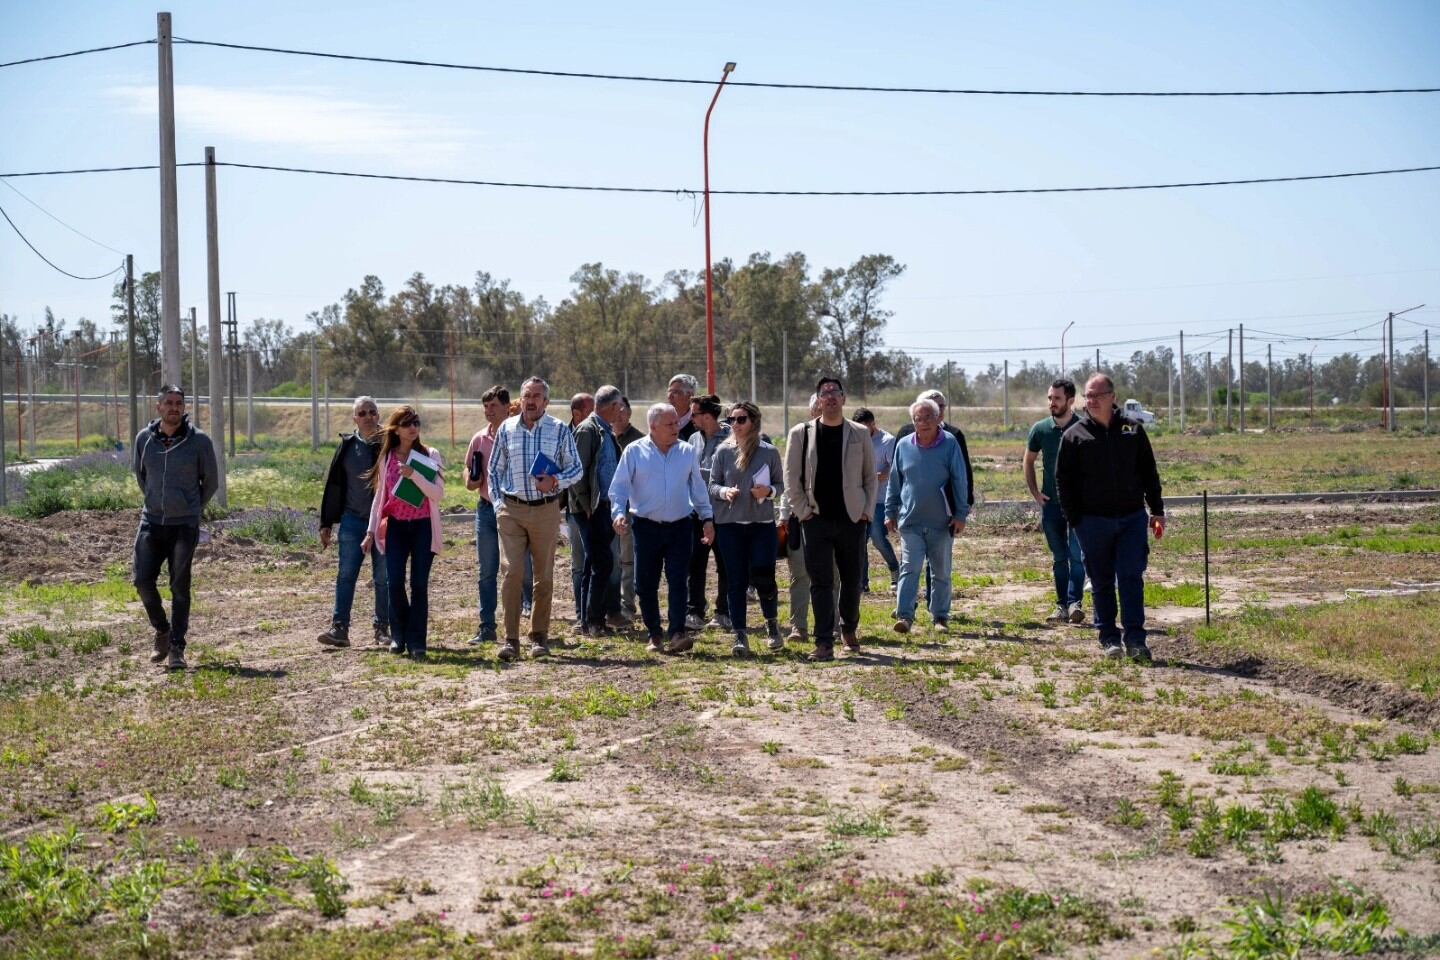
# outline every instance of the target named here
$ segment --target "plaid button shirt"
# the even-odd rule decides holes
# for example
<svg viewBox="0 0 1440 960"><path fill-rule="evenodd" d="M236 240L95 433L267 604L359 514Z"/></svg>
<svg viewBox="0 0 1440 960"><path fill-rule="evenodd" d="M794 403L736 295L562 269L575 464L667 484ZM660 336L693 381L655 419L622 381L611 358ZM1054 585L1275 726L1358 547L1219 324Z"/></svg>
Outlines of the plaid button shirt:
<svg viewBox="0 0 1440 960"><path fill-rule="evenodd" d="M497 431L489 465L489 488L495 501L507 493L528 501L540 500L547 495L540 492L530 471L538 452L543 452L560 466L559 489L566 489L579 480L583 472L573 434L567 425L544 413L533 429L526 428L520 414L508 418Z"/></svg>

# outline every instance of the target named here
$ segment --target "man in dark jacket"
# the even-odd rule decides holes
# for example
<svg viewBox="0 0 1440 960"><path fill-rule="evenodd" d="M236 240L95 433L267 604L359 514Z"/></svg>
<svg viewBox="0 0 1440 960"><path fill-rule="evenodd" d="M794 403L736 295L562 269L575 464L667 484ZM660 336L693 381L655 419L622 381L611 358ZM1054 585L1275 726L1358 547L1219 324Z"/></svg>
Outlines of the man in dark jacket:
<svg viewBox="0 0 1440 960"><path fill-rule="evenodd" d="M576 447L583 469L582 477L567 492L570 515L578 520L584 555L580 590L575 597L579 630L582 635L601 636L607 628L606 599L615 557L611 546L614 538L608 490L621 454L613 429L622 416L622 393L616 386L606 384L595 391L593 411L574 428ZM623 627L630 624L617 614L608 619L608 626Z"/></svg>
<svg viewBox="0 0 1440 960"><path fill-rule="evenodd" d="M1064 516L1080 539L1086 569L1092 585L1095 620L1104 656L1115 659L1125 655L1142 662L1150 659L1144 624L1143 576L1148 560L1147 520L1157 539L1163 536L1165 522L1161 486L1153 450L1142 425L1124 416L1114 404L1114 383L1105 374L1096 374L1086 383L1084 412L1063 433L1056 468L1056 484ZM1123 635L1117 626L1116 582Z"/></svg>
<svg viewBox="0 0 1440 960"><path fill-rule="evenodd" d="M339 524L338 550L339 564L331 626L317 637L318 643L335 647L350 646L349 628L356 584L364 559L362 544L366 534L374 489L365 475L373 468L379 451L381 432L377 404L370 396L360 396L352 404L353 433L342 436L327 473L320 511L320 539L322 550L329 548L334 525ZM373 628L375 643L389 644L388 585L385 561L378 551L372 551L372 581L375 593Z"/></svg>
<svg viewBox="0 0 1440 960"><path fill-rule="evenodd" d="M151 661L173 670L186 669L184 654L191 601L191 571L203 510L219 488L219 472L211 438L189 423L185 410L185 396L180 386L166 385L160 388L157 405L158 417L138 433L133 446L132 468L143 495L144 507L134 549L133 580L155 634ZM156 584L162 563L168 566L172 601L172 616L168 618Z"/></svg>

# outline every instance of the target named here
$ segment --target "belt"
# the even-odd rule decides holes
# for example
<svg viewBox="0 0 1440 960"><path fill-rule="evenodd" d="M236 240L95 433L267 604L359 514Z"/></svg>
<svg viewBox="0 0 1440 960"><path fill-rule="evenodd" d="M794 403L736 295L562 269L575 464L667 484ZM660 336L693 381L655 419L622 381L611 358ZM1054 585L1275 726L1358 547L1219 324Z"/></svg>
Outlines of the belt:
<svg viewBox="0 0 1440 960"><path fill-rule="evenodd" d="M539 506L554 502L559 499L559 493L534 500L528 500L518 496L508 493L503 494L505 500L518 505L529 506Z"/></svg>

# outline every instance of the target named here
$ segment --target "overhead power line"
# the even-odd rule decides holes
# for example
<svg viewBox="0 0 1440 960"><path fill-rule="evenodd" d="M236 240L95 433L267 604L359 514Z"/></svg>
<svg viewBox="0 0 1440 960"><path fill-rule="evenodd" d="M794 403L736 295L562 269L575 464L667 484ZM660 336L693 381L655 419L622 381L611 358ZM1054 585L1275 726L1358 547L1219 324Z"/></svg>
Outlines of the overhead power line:
<svg viewBox="0 0 1440 960"><path fill-rule="evenodd" d="M1006 195L1136 191L1315 181L1440 171L1440 164L1405 168L1338 173L1224 180L1093 186L976 189L903 190L755 190L751 189L711 190L711 195L781 197L903 197ZM500 181L346 171L224 161L215 166L264 171L373 180L561 191L645 194L697 195L702 191L688 187L640 187ZM0 173L0 178L11 178L159 169L157 165L128 166L4 173ZM185 162L176 167L203 167L204 162Z"/></svg>
<svg viewBox="0 0 1440 960"><path fill-rule="evenodd" d="M27 64L63 59L145 45L150 45L157 42L154 38L144 40L99 47L57 54L41 56L1 63L0 68L12 67Z"/></svg>
<svg viewBox="0 0 1440 960"><path fill-rule="evenodd" d="M117 249L99 241L69 224L39 204L27 195L6 181L0 178L0 183L15 193L31 205L51 219L73 233L98 246L117 254L124 256L126 252Z"/></svg>
<svg viewBox="0 0 1440 960"><path fill-rule="evenodd" d="M756 88L848 92L986 96L1083 97L1242 97L1331 96L1438 93L1440 87L1308 90L1230 91L1101 91L956 88L767 82L728 80L727 86ZM714 78L700 79L508 67L328 52L174 37L177 43L237 50L348 61L454 70L566 78L690 85L714 86Z"/></svg>
<svg viewBox="0 0 1440 960"><path fill-rule="evenodd" d="M83 276L72 273L58 266L37 249L20 230L2 207L0 207L0 215L33 253L53 269L58 272L74 279L85 281L104 279L113 275L124 267L123 263L110 271L97 276Z"/></svg>

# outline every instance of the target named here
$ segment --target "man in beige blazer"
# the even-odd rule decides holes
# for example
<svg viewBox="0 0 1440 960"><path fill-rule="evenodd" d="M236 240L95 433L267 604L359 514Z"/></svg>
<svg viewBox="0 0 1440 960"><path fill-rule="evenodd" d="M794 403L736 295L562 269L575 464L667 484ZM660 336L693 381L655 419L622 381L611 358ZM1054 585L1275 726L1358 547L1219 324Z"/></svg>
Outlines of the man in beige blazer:
<svg viewBox="0 0 1440 960"><path fill-rule="evenodd" d="M803 534L805 564L811 583L815 649L809 659L819 662L834 659L836 569L839 576L839 610L842 640L851 654L859 653L858 629L861 587L868 529L876 500L877 488L873 445L864 426L844 418L845 395L840 380L825 376L816 385L820 417L797 424L788 434L784 469L785 495L790 515L800 520Z"/></svg>

